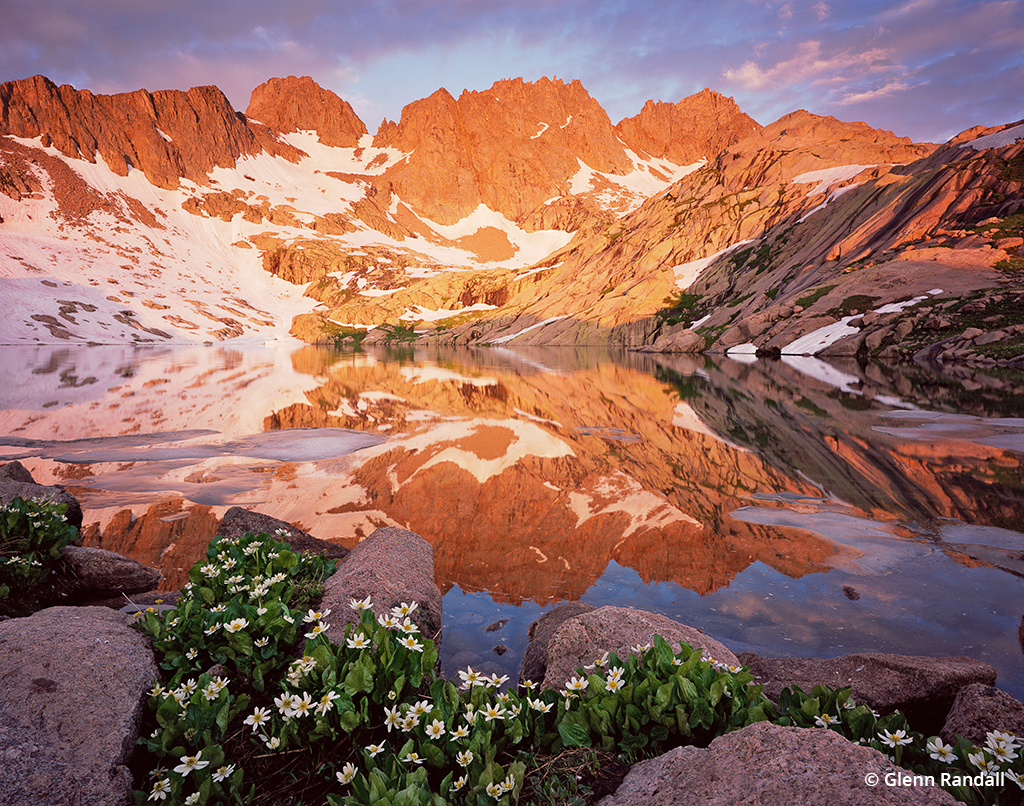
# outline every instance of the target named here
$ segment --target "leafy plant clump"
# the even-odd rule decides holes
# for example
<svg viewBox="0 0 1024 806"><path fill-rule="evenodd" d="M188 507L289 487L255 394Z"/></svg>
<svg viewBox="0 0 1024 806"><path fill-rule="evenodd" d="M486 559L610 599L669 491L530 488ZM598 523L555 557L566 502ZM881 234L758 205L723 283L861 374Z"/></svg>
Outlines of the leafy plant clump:
<svg viewBox="0 0 1024 806"><path fill-rule="evenodd" d="M862 294L856 294L847 297L837 306L828 311L829 315L840 318L852 315L865 313L877 302L878 298L874 296Z"/></svg>
<svg viewBox="0 0 1024 806"><path fill-rule="evenodd" d="M390 324L386 323L379 326L379 328L384 335L384 341L389 343L396 342L408 342L413 341L417 338L417 334L412 326L400 323Z"/></svg>
<svg viewBox="0 0 1024 806"><path fill-rule="evenodd" d="M76 538L79 531L66 520L67 505L40 500L26 500L16 496L10 503L0 505L0 614L18 612L17 602L28 595L50 574L60 561L61 551Z"/></svg>
<svg viewBox="0 0 1024 806"><path fill-rule="evenodd" d="M665 307L659 310L656 315L667 325L675 325L683 322L690 323L699 319L706 313L706 304L702 303L703 295L687 293L686 291L680 291L665 298L664 302Z"/></svg>
<svg viewBox="0 0 1024 806"><path fill-rule="evenodd" d="M893 738L897 763L926 764L924 750L909 749L903 716L880 717L850 701L849 690L784 691L779 710L765 697L746 669L729 667L682 643L677 653L660 637L621 658L609 653L568 680L561 690L543 690L525 680L517 691L503 689L508 677L486 676L470 668L459 673L460 685L436 676L437 649L413 624L414 601L375 616L369 599L349 603L354 612L339 644L328 640L330 610L318 611L297 596L330 573L332 561L295 553L277 539L249 534L237 540L217 539L190 572L190 581L176 610L145 613L138 627L151 635L163 673L149 694L149 718L141 740L146 788L135 792L136 804L298 804L423 806L512 804L518 802L590 803L625 764L684 743L705 746L715 737L761 720L837 729L884 750ZM1015 739L1000 739L976 760L962 743L953 748L969 755L965 771L1014 755Z"/></svg>
<svg viewBox="0 0 1024 806"><path fill-rule="evenodd" d="M800 306L804 308L808 308L835 288L835 284L820 287L814 290L809 294L796 300L796 305Z"/></svg>

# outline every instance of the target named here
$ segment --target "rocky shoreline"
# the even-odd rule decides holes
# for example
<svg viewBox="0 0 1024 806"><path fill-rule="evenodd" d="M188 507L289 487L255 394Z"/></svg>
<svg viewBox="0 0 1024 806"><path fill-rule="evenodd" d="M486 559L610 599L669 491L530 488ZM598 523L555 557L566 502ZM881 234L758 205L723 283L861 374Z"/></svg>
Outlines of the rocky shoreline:
<svg viewBox="0 0 1024 806"><path fill-rule="evenodd" d="M0 804L129 804L133 785L129 765L157 668L148 638L132 628L132 610L171 605L174 595L138 593L138 587L156 587L159 573L110 552L74 547L67 555L94 561L68 560L65 580L52 582L27 616L0 621ZM989 731L998 729L1024 736L1024 704L994 687L996 672L990 665L968 658L935 658L867 653L833 658L763 658L753 653L736 654L698 628L636 609L569 603L546 614L531 625L520 676L557 689L580 667L611 651L622 656L660 635L674 645L683 640L724 664L748 667L769 698L776 701L783 687L851 686L855 700L880 711L902 710L916 730L937 734L949 742L957 733L980 745ZM884 777L902 772L879 752L852 744L829 730L788 728L761 722L715 739L708 748L684 747L635 765L604 806L647 803L732 803L755 796L758 803L953 803L952 797L937 789L863 786L866 770ZM338 571L327 580L322 606L347 615L349 600L370 597L382 613L402 601L419 601L416 618L423 635L440 640L441 594L435 583L431 544L412 532L392 527L378 529L350 551L260 514L234 507L221 522L220 534L287 531L294 548L339 558ZM0 501L28 494L56 495L56 489L37 486L13 463L0 469ZM130 590L135 603L119 611L110 606ZM344 618L331 628L336 642L345 628Z"/></svg>

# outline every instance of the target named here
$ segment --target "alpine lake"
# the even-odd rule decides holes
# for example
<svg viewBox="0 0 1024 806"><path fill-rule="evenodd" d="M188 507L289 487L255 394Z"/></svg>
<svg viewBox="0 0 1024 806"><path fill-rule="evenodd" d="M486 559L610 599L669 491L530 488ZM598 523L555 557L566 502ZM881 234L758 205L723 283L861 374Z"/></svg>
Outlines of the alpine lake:
<svg viewBox="0 0 1024 806"><path fill-rule="evenodd" d="M398 525L430 541L443 600L442 671L449 676L467 666L516 677L530 623L552 607L573 599L657 611L707 632L737 652L818 657L864 652L974 657L998 669L997 686L1024 700L1024 372L830 362L809 358L773 360L651 355L594 349L396 348L357 352L291 345L272 347L4 347L0 386L0 460L20 460L40 483L65 485L83 503L86 544L108 548L163 570L165 589L177 589L216 532L217 519L231 506L248 507L350 547L381 525Z"/></svg>

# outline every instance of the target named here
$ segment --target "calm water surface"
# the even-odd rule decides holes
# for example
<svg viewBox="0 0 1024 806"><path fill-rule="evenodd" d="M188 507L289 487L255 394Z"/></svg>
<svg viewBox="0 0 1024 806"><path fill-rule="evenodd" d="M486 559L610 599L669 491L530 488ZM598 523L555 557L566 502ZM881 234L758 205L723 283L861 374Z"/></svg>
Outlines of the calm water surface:
<svg viewBox="0 0 1024 806"><path fill-rule="evenodd" d="M445 595L442 661L446 674L468 665L515 675L531 620L561 602L575 600L652 609L701 628L738 652L823 657L861 651L973 656L997 667L999 687L1024 698L1024 656L1018 635L1024 609L1024 377L832 364L808 359L751 363L574 350L386 351L354 354L316 348L5 348L0 384L0 458L21 460L41 482L68 485L83 503L88 541L162 568L168 588L176 588L215 532L217 519L230 505L248 506L350 547L380 525L399 525L423 535L434 547L437 581Z"/></svg>

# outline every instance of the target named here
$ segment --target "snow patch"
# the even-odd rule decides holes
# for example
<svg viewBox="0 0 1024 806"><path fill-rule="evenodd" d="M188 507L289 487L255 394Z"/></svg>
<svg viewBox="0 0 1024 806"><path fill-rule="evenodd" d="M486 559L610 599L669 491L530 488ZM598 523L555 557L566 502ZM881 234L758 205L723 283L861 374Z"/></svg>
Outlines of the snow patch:
<svg viewBox="0 0 1024 806"><path fill-rule="evenodd" d="M698 278L701 273L718 258L744 245L750 243L755 239L747 239L726 247L707 257L674 266L672 270L675 276L675 286L683 289L689 288Z"/></svg>
<svg viewBox="0 0 1024 806"><path fill-rule="evenodd" d="M569 315L563 315L550 318L536 324L530 326L511 334L492 340L486 343L494 345L507 343L520 336L549 324L569 317Z"/></svg>
<svg viewBox="0 0 1024 806"><path fill-rule="evenodd" d="M413 322L430 322L439 321L470 312L480 311L495 310L498 306L481 303L477 303L471 306L455 310L445 309L431 310L418 305L414 307L418 310L407 309L398 319Z"/></svg>
<svg viewBox="0 0 1024 806"><path fill-rule="evenodd" d="M1024 123L1007 129L977 138L970 142L961 144L959 148L970 147L977 151L992 148L998 148L1008 146L1024 138Z"/></svg>
<svg viewBox="0 0 1024 806"><path fill-rule="evenodd" d="M414 385L429 382L468 384L477 387L483 387L494 386L498 384L497 379L484 377L471 377L434 365L422 365L413 367L403 367L399 370L401 375Z"/></svg>
<svg viewBox="0 0 1024 806"><path fill-rule="evenodd" d="M800 355L789 355L784 352L782 358L784 363L805 375L812 377L845 392L858 395L862 394L859 390L853 389L852 385L861 383L861 379L857 377L841 371L826 362L812 356Z"/></svg>
<svg viewBox="0 0 1024 806"><path fill-rule="evenodd" d="M852 164L816 170L803 173L793 178L790 183L803 184L818 183L816 187L809 191L806 195L811 196L824 192L833 184L850 179L865 170L877 167L877 165L862 165Z"/></svg>

